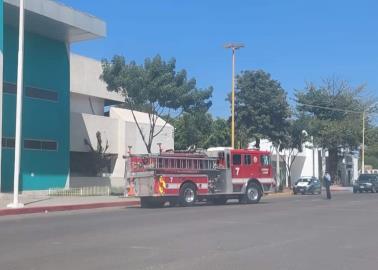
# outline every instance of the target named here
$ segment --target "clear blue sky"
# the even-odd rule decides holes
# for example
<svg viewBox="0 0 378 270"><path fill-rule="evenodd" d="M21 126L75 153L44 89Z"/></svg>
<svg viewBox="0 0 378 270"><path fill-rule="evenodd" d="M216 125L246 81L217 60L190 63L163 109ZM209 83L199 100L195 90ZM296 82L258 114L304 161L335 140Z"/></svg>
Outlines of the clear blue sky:
<svg viewBox="0 0 378 270"><path fill-rule="evenodd" d="M59 0L72 7L90 13L106 21L109 35L104 39L76 44L71 47L74 52L98 59L111 57L115 54L121 54L141 64L145 58L160 54L167 59L175 56L179 68L186 68L190 77L196 77L198 86L205 87L212 85L214 89L213 106L211 111L214 115L224 117L229 115L229 107L224 98L231 87L231 53L223 48L223 44L230 41L244 42L246 47L237 53L237 71L255 69L262 69L270 73L274 79L279 80L286 91L292 96L294 89L302 89L307 81L320 82L322 78L333 76L348 80L353 85L367 83L367 94L378 96L378 1L373 0L205 0L180 1L176 0Z"/></svg>

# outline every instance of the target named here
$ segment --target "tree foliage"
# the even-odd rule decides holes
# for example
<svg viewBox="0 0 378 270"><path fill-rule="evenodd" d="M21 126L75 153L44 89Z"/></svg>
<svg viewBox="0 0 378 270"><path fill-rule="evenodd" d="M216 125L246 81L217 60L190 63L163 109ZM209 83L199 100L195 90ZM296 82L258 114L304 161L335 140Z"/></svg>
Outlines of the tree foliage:
<svg viewBox="0 0 378 270"><path fill-rule="evenodd" d="M197 88L195 79L188 79L186 70L176 71L176 63L175 59L165 61L158 55L151 59L147 58L141 66L132 61L127 63L123 56L116 56L109 60L103 60L102 64L103 70L101 77L108 85L108 90L120 93L125 97L125 108L130 109L147 150L150 154L154 138L162 132L165 126L157 127L156 124L159 118L165 119L180 115L184 112L192 113L200 111L206 112L211 105L212 87L205 89L201 89ZM141 111L148 114L150 127L147 132L143 130L139 124L138 120L135 116L134 111Z"/></svg>
<svg viewBox="0 0 378 270"><path fill-rule="evenodd" d="M342 148L351 150L355 150L360 146L362 137L361 131L362 127L362 111L366 105L362 100L360 95L365 86L352 87L346 82L332 78L323 81L322 85L309 84L301 91L297 91L296 96L298 104L297 109L307 117L309 131L315 138L317 145L327 149L329 153L328 166L331 175L334 179L337 173L337 164L340 158L338 155L338 149Z"/></svg>
<svg viewBox="0 0 378 270"><path fill-rule="evenodd" d="M187 113L184 114L173 122L175 127L175 149L185 150L191 146L195 146L198 148L206 148L218 146L230 146L230 140L229 125L227 121L218 117L215 121L209 113L196 112L191 114Z"/></svg>
<svg viewBox="0 0 378 270"><path fill-rule="evenodd" d="M289 124L288 119L290 116L290 109L287 102L286 93L278 81L272 79L271 75L261 70L256 71L246 71L241 73L237 78L237 84L238 92L236 93L237 115L236 119L237 123L237 131L239 135L239 140L242 141L246 138L250 139L255 138L257 142L262 138L267 138L277 145L286 135Z"/></svg>
<svg viewBox="0 0 378 270"><path fill-rule="evenodd" d="M84 139L84 144L88 147L90 151L89 162L91 165L89 169L89 173L92 175L97 175L102 172L106 167L108 172L110 171L109 166L110 168L110 155L107 154L107 149L108 151L109 145L108 140L106 140L105 146L103 146L102 135L101 137L101 132L97 131L96 133L97 145L96 147L92 146L92 145L88 139Z"/></svg>

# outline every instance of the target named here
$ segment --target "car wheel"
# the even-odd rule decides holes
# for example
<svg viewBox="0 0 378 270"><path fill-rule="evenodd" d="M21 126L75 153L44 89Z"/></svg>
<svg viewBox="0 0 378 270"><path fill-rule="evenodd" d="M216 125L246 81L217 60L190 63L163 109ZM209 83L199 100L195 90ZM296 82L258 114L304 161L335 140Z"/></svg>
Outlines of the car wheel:
<svg viewBox="0 0 378 270"><path fill-rule="evenodd" d="M247 187L244 196L243 194L240 200L238 200L242 203L251 204L257 204L260 200L262 196L262 191L259 185L255 183L249 183Z"/></svg>
<svg viewBox="0 0 378 270"><path fill-rule="evenodd" d="M179 201L181 206L185 206L185 207L194 205L197 199L197 194L195 185L191 183L186 183L181 187L180 192Z"/></svg>

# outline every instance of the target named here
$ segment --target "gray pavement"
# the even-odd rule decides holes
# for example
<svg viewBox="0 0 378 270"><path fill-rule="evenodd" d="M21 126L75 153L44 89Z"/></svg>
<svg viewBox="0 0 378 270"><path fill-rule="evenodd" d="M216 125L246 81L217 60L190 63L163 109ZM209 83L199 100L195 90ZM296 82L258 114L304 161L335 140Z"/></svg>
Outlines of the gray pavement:
<svg viewBox="0 0 378 270"><path fill-rule="evenodd" d="M175 208L153 209L130 208L57 213L7 217L0 218L0 270L89 269L93 270L116 269L164 269L168 270L193 269L286 269L291 270L318 269L377 269L378 261L378 243L377 239L378 213L378 194L355 194L339 192L329 201L317 196L265 197L260 205L201 206L189 208Z"/></svg>
<svg viewBox="0 0 378 270"><path fill-rule="evenodd" d="M49 196L46 194L35 194L31 193L29 194L22 194L19 199L21 203L22 203L27 207L55 206L68 205L73 205L86 204L97 203L120 202L133 200L137 200L134 198L125 198L121 196L66 196L68 197L60 196ZM12 194L0 193L0 209L6 209L8 204L12 202L13 198Z"/></svg>

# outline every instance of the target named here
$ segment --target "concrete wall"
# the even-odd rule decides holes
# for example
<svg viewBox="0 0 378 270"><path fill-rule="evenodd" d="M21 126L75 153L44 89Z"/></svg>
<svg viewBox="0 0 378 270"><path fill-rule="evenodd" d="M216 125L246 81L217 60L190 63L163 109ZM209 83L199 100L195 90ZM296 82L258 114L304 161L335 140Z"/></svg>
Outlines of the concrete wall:
<svg viewBox="0 0 378 270"><path fill-rule="evenodd" d="M71 108L70 109L71 112L79 113L83 113L96 115L103 116L104 114L104 100L100 98L88 96L71 92L70 97L70 104Z"/></svg>
<svg viewBox="0 0 378 270"><path fill-rule="evenodd" d="M88 147L84 144L84 139L88 139L95 148L97 145L96 132L99 131L101 132L104 147L106 143L106 139L109 143L108 153L117 154L118 152L119 139L118 136L118 120L103 116L92 115L88 114L84 114L71 112L70 121L71 130L70 135L70 151L83 152L87 152L89 151Z"/></svg>
<svg viewBox="0 0 378 270"><path fill-rule="evenodd" d="M132 153L137 154L146 154L147 152L145 144L144 144L137 126L132 117L130 117L130 111L128 110L117 108L110 108L110 118L119 119L118 130L119 141L118 150L118 158L115 165L113 176L118 177L123 177L125 170L125 161L123 157L128 153L128 146L132 146ZM162 143L163 150L174 148L174 127L168 124L159 135L155 138L151 149L152 153L159 153L159 148L157 143ZM146 114L138 112L137 114L138 118L138 122L146 137L147 136L151 126L146 122ZM159 130L165 122L159 119L156 129Z"/></svg>
<svg viewBox="0 0 378 270"><path fill-rule="evenodd" d="M125 100L122 96L116 93L107 91L107 86L100 78L102 73L102 69L101 62L93 59L74 54L70 54L70 69L71 81L70 88L72 93L80 94L93 97L102 98L100 99L119 101L121 102Z"/></svg>

